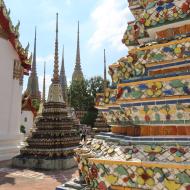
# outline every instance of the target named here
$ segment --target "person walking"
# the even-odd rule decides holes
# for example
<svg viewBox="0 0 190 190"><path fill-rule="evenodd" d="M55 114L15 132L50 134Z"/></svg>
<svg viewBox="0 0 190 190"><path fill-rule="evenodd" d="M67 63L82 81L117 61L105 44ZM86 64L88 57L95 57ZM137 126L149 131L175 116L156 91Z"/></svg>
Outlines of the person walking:
<svg viewBox="0 0 190 190"><path fill-rule="evenodd" d="M81 137L81 141L85 140L84 141L85 143L86 139L86 129L83 128Z"/></svg>

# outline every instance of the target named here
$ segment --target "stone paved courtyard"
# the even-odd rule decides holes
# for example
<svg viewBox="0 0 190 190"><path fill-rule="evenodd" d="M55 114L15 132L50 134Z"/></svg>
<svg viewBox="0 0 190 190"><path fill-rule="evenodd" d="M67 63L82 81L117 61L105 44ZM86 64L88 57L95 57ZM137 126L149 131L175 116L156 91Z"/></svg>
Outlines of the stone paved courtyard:
<svg viewBox="0 0 190 190"><path fill-rule="evenodd" d="M75 168L65 171L61 170L57 171L38 171L27 169L21 169L11 168L10 166L10 162L0 162L0 190L54 190L56 186L57 186L65 182L74 177L77 177L77 168Z"/></svg>

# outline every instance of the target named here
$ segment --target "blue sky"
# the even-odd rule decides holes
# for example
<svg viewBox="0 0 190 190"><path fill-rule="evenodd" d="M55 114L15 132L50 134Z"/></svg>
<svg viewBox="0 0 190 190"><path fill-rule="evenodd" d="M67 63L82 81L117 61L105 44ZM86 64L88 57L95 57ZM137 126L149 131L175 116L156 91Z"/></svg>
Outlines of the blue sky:
<svg viewBox="0 0 190 190"><path fill-rule="evenodd" d="M127 55L127 49L121 42L123 34L127 26L127 22L133 19L127 5L128 5L126 0L29 0L5 0L8 10L10 7L11 13L11 19L15 25L19 19L21 23L20 28L20 39L24 47L30 42L30 51L33 52L34 31L35 25L37 28L37 71L38 73L40 90L42 89L43 67L43 62L47 61L47 88L51 81L52 74L55 34L55 24L56 12L59 12L59 57L61 62L62 47L64 43L65 49L65 68L68 82L71 80L75 62L76 51L77 21L80 20L80 39L81 57L82 69L85 77L88 78L99 75L103 75L103 49L106 48L107 60L108 65L117 61L121 57ZM27 82L27 77L25 77L24 84L25 89Z"/></svg>

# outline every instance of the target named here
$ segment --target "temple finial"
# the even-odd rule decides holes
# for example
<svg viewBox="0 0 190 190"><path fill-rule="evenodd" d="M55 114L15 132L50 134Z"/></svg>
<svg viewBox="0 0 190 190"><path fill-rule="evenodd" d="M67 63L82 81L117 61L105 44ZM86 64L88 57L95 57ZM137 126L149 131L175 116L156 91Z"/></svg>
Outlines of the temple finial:
<svg viewBox="0 0 190 190"><path fill-rule="evenodd" d="M64 64L64 45L63 45L62 58L62 64ZM65 71L64 67L63 68Z"/></svg>
<svg viewBox="0 0 190 190"><path fill-rule="evenodd" d="M77 49L76 62L79 63L80 63L80 33L79 29L80 31L79 20L78 22L78 26L77 39Z"/></svg>
<svg viewBox="0 0 190 190"><path fill-rule="evenodd" d="M37 34L37 30L35 26L35 31L34 44L34 48L33 57L32 70L32 75L36 75L36 48Z"/></svg>
<svg viewBox="0 0 190 190"><path fill-rule="evenodd" d="M65 76L65 72L64 59L64 46L63 44L62 57L62 61L60 75L64 76L63 75Z"/></svg>
<svg viewBox="0 0 190 190"><path fill-rule="evenodd" d="M104 91L107 87L107 77L106 64L106 53L104 48Z"/></svg>
<svg viewBox="0 0 190 190"><path fill-rule="evenodd" d="M46 97L45 83L46 67L46 62L44 62L44 72L43 85L43 99L42 100L44 104L46 100L45 96Z"/></svg>
<svg viewBox="0 0 190 190"><path fill-rule="evenodd" d="M77 45L76 56L76 60L74 72L72 78L72 80L82 80L84 79L81 67L80 52L80 31L79 33L80 29L79 22L78 20L78 24L77 37Z"/></svg>
<svg viewBox="0 0 190 190"><path fill-rule="evenodd" d="M56 83L59 82L59 65L58 50L58 12L56 15L56 33L55 48L54 62L54 66L53 77L52 82Z"/></svg>
<svg viewBox="0 0 190 190"><path fill-rule="evenodd" d="M36 69L37 63L36 59L37 51L37 30L35 26L34 46L34 50L32 58L33 59L32 62L32 66L31 73L28 80L27 89L26 91L30 94L31 98L35 100L41 101L41 96L39 90L38 78L37 73L37 67Z"/></svg>
<svg viewBox="0 0 190 190"><path fill-rule="evenodd" d="M67 83L65 71L64 58L64 47L63 45L62 60L62 61L60 73L60 82L62 89L63 98L66 103L66 105L68 100L67 93Z"/></svg>

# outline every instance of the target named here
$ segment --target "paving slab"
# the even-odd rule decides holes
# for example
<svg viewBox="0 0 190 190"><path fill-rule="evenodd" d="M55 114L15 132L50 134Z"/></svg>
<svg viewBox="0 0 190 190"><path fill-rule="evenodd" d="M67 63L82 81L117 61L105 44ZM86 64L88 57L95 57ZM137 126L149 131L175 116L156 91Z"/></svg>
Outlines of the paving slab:
<svg viewBox="0 0 190 190"><path fill-rule="evenodd" d="M9 161L7 162L0 162L0 190L44 190L42 189L49 190L55 190L57 186L62 186L60 185L69 181L73 178L77 178L78 177L78 173L77 168L75 168L68 170L58 170L50 171L40 170L22 169L12 168Z"/></svg>

